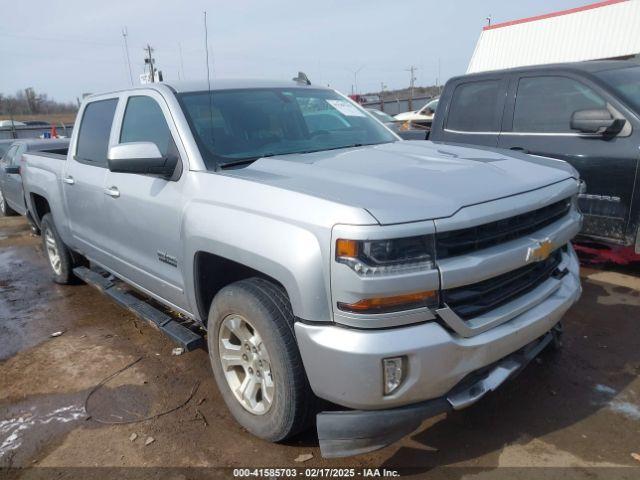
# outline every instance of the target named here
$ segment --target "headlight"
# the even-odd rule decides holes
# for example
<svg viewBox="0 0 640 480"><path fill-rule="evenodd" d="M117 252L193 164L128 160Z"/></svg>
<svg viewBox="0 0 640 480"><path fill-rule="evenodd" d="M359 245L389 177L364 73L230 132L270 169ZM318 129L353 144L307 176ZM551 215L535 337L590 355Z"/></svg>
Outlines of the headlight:
<svg viewBox="0 0 640 480"><path fill-rule="evenodd" d="M347 265L360 275L365 276L380 275L417 270L430 269L434 267L434 238L432 234L394 239L361 241L341 239L337 240L336 247L336 261Z"/></svg>

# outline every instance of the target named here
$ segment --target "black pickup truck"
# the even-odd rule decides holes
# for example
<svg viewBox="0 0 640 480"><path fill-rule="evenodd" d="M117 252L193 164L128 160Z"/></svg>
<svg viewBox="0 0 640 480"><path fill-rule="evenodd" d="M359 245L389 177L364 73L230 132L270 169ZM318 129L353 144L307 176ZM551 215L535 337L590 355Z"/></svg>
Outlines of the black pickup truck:
<svg viewBox="0 0 640 480"><path fill-rule="evenodd" d="M538 156L557 158L571 163L579 172L586 185L586 190L580 194L579 205L585 217L582 235L598 241L633 247L640 252L640 63L632 60L609 60L525 67L467 75L449 79L444 88L428 140L499 147Z"/></svg>

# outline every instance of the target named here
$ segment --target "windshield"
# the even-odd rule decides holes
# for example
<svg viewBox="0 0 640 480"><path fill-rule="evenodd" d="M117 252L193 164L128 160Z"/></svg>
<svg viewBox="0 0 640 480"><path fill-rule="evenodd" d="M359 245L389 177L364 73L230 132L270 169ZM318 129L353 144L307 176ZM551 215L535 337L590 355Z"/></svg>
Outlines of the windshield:
<svg viewBox="0 0 640 480"><path fill-rule="evenodd" d="M367 111L377 118L379 120L386 123L393 123L398 121L386 113L379 110L373 109L367 109Z"/></svg>
<svg viewBox="0 0 640 480"><path fill-rule="evenodd" d="M430 111L435 112L436 111L439 100L439 98L437 98L427 103L420 111L421 114L425 115L429 115L432 113L427 110L432 110Z"/></svg>
<svg viewBox="0 0 640 480"><path fill-rule="evenodd" d="M617 69L597 72L596 75L612 87L635 111L640 113L640 66Z"/></svg>
<svg viewBox="0 0 640 480"><path fill-rule="evenodd" d="M393 142L398 139L362 109L331 90L302 88L261 88L256 89L221 90L210 92L190 92L179 95L184 111L208 168L214 169L218 166L240 163L267 156L301 153Z"/></svg>

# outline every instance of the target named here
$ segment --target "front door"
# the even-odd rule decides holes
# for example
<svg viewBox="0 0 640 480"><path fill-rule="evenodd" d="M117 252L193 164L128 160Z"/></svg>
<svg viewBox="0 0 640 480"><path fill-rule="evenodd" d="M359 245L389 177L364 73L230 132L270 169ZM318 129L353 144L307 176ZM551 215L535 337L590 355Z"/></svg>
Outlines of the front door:
<svg viewBox="0 0 640 480"><path fill-rule="evenodd" d="M62 180L62 185L71 234L75 248L91 259L109 268L110 264L105 248L110 229L104 211L105 196L104 191L104 183L107 170L107 153L115 111L118 103L117 97L89 102L81 115L81 123L75 147L71 146L75 154L66 163Z"/></svg>
<svg viewBox="0 0 640 480"><path fill-rule="evenodd" d="M106 196L105 211L111 228L107 249L117 263L115 270L134 284L182 309L187 308L182 271L184 271L182 248L181 227L183 199L184 175L179 176L182 166L180 159L176 177L169 179L153 175L106 172L105 189L113 194ZM123 99L116 123L121 126L113 143L154 142L164 156L175 155L182 159L186 157L165 101L159 93L154 91L140 91Z"/></svg>
<svg viewBox="0 0 640 480"><path fill-rule="evenodd" d="M499 135L505 99L505 93L508 80L504 77L484 78L476 80L465 80L458 84L453 86L447 98L440 99L440 103L446 105L442 114L437 113L434 118L434 131L443 133L436 139L453 143L466 143L496 147Z"/></svg>
<svg viewBox="0 0 640 480"><path fill-rule="evenodd" d="M597 86L591 85L580 79L559 75L530 76L523 75L515 79L510 89L513 97L512 124L499 137L499 147L523 151L530 154L565 160L574 166L586 184L586 193L582 194L579 201L580 207L585 216L582 234L605 240L623 241L631 205L638 155L639 133L629 124L617 135L611 138L600 136L587 136L569 128L572 114L580 110L607 108L614 117L621 117L619 111L606 99Z"/></svg>

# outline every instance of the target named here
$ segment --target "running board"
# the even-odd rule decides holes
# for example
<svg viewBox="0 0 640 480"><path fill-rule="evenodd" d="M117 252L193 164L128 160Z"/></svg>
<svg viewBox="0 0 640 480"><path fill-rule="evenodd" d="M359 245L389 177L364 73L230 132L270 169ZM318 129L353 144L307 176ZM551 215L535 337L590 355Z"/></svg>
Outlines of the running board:
<svg viewBox="0 0 640 480"><path fill-rule="evenodd" d="M204 345L203 337L182 324L175 318L161 311L145 301L138 298L130 293L117 288L118 282L112 275L106 277L99 272L85 267L78 267L72 270L76 276L88 284L96 288L142 319L147 321L167 335L175 342L187 350L191 351Z"/></svg>

